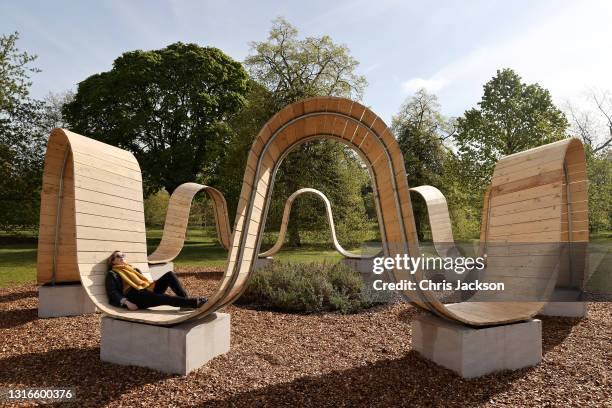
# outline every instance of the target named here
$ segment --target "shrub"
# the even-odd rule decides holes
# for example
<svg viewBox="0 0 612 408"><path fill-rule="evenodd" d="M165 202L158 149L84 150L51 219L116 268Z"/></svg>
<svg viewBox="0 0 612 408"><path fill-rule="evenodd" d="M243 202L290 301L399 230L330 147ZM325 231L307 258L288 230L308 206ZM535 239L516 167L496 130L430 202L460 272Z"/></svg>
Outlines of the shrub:
<svg viewBox="0 0 612 408"><path fill-rule="evenodd" d="M318 263L300 264L282 263L274 261L265 267L255 272L245 292L236 303L267 309L291 312L302 312L309 313L327 311L337 311L343 313L354 313L373 306L390 302L392 297L388 292L376 292L363 282L358 272L341 263Z"/></svg>

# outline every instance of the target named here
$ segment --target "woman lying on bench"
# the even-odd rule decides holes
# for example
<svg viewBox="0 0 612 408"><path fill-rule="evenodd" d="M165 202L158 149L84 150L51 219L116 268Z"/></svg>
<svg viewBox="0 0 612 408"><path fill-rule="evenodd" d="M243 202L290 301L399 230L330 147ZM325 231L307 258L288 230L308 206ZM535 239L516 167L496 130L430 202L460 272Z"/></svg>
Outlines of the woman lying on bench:
<svg viewBox="0 0 612 408"><path fill-rule="evenodd" d="M188 309L198 308L208 301L206 297L189 298L184 290L177 277L172 271L167 272L157 280L151 282L136 268L127 263L125 255L120 251L114 251L107 261L109 269L105 279L105 285L110 304L117 307L123 307L132 310L142 309L162 305L168 305ZM164 294L169 286L177 296Z"/></svg>

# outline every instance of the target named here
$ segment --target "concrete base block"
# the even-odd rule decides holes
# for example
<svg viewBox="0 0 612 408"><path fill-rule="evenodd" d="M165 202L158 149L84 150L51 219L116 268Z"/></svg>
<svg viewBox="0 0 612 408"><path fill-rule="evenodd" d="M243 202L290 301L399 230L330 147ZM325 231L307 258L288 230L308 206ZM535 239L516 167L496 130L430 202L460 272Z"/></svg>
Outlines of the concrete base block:
<svg viewBox="0 0 612 408"><path fill-rule="evenodd" d="M170 327L157 326L120 320L106 316L102 318L101 325L100 357L102 361L125 365L133 365L145 367L168 373L185 375L203 365L216 356L226 353L230 350L230 315L225 313L215 313L199 320L187 322Z"/></svg>
<svg viewBox="0 0 612 408"><path fill-rule="evenodd" d="M274 259L271 257L267 257L265 258L257 258L255 262L254 269L254 271L263 268L269 264Z"/></svg>
<svg viewBox="0 0 612 408"><path fill-rule="evenodd" d="M356 271L365 276L375 276L377 279L381 279L379 275L373 275L373 258L343 258L342 262Z"/></svg>
<svg viewBox="0 0 612 408"><path fill-rule="evenodd" d="M580 318L585 317L587 313L587 309L586 302L549 302L542 310L539 314L545 316L569 317Z"/></svg>
<svg viewBox="0 0 612 408"><path fill-rule="evenodd" d="M435 363L454 371L464 378L472 378L504 370L514 370L538 364L542 358L542 325L540 320L534 319L524 322L506 325L481 328L471 328L447 321L429 314L424 314L414 319L412 323L412 346L414 350Z"/></svg>
<svg viewBox="0 0 612 408"><path fill-rule="evenodd" d="M539 314L546 316L573 317L578 318L586 316L587 310L587 302L579 301L581 297L581 291L574 289L555 289L551 298L551 302L547 303Z"/></svg>
<svg viewBox="0 0 612 408"><path fill-rule="evenodd" d="M149 273L150 273L153 280L157 280L167 272L170 271L174 271L174 263L172 262L167 262L169 263L161 264L150 264L149 267Z"/></svg>
<svg viewBox="0 0 612 408"><path fill-rule="evenodd" d="M96 308L83 287L79 282L74 284L64 284L44 286L38 286L38 293L39 302L38 313L38 317L43 318L81 315L86 314L91 314L96 312Z"/></svg>

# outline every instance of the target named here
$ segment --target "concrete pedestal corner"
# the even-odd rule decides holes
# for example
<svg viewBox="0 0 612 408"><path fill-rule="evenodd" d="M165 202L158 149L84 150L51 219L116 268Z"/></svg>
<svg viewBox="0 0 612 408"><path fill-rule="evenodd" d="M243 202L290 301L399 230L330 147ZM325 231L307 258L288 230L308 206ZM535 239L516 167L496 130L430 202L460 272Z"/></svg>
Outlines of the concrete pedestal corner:
<svg viewBox="0 0 612 408"><path fill-rule="evenodd" d="M587 313L587 307L586 302L548 302L539 314L546 316L569 317L580 318L585 317Z"/></svg>
<svg viewBox="0 0 612 408"><path fill-rule="evenodd" d="M551 301L546 304L539 314L546 316L571 317L578 318L585 317L587 313L587 302L581 301L581 291L574 289L556 289L551 297Z"/></svg>
<svg viewBox="0 0 612 408"><path fill-rule="evenodd" d="M473 378L504 370L514 370L538 364L542 358L542 325L540 320L534 319L519 323L481 328L474 328L447 321L429 314L423 314L414 319L412 323L412 348L423 356L437 364L452 370L465 378Z"/></svg>
<svg viewBox="0 0 612 408"><path fill-rule="evenodd" d="M169 327L157 326L121 320L104 316L101 321L100 360L108 362L125 365L133 365L145 367L168 373L185 375L205 364L214 357L226 353L230 350L230 315L225 313L215 313L200 319L183 323Z"/></svg>
<svg viewBox="0 0 612 408"><path fill-rule="evenodd" d="M91 300L83 287L79 282L72 284L44 285L38 287L38 297L39 301L38 312L38 317L43 318L82 315L95 313L96 309L95 305Z"/></svg>
<svg viewBox="0 0 612 408"><path fill-rule="evenodd" d="M266 257L264 258L257 258L254 265L254 271L264 268L270 264L273 260L273 258L271 257Z"/></svg>
<svg viewBox="0 0 612 408"><path fill-rule="evenodd" d="M174 263L172 262L166 262L168 263L160 264L149 264L149 273L150 273L153 280L157 280L167 272L170 271L174 271Z"/></svg>
<svg viewBox="0 0 612 408"><path fill-rule="evenodd" d="M361 275L370 276L374 276L380 279L379 275L373 275L373 258L343 258L342 262L346 265L360 273Z"/></svg>

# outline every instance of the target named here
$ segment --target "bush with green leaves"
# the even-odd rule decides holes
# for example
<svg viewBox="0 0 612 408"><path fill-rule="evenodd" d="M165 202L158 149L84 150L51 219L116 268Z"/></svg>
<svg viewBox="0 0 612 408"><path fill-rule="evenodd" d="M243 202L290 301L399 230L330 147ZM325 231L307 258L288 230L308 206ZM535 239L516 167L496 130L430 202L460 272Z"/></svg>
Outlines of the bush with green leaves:
<svg viewBox="0 0 612 408"><path fill-rule="evenodd" d="M378 305L388 303L392 300L392 295L387 292L377 292L364 283L359 273L343 263L316 263L300 264L282 263L274 261L265 267L255 272L245 292L236 303L264 309L291 312L313 313L317 312L334 311L342 313L354 313Z"/></svg>

